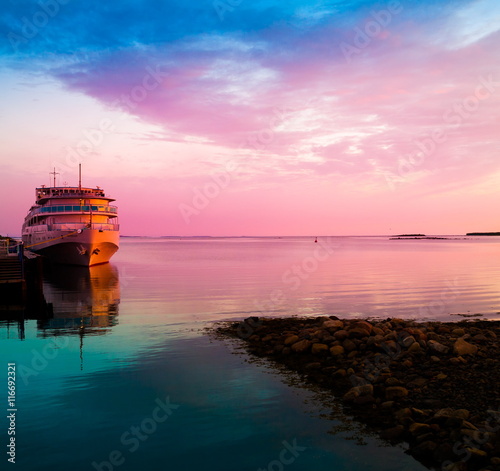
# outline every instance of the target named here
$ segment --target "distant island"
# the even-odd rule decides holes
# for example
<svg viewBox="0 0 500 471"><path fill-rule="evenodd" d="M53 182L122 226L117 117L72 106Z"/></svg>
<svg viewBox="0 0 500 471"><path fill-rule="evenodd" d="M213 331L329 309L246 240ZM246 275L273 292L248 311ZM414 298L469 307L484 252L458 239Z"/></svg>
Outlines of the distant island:
<svg viewBox="0 0 500 471"><path fill-rule="evenodd" d="M422 236L419 235L415 236L400 236L392 237L388 240L456 240L446 237L426 236Z"/></svg>
<svg viewBox="0 0 500 471"><path fill-rule="evenodd" d="M401 235L394 236L389 239L390 240L460 240L459 238L449 237L428 236L424 234L403 234Z"/></svg>
<svg viewBox="0 0 500 471"><path fill-rule="evenodd" d="M401 235L397 235L393 237L426 237L426 235L424 234L403 234Z"/></svg>
<svg viewBox="0 0 500 471"><path fill-rule="evenodd" d="M500 232L474 232L470 233L465 234L468 236L500 236Z"/></svg>

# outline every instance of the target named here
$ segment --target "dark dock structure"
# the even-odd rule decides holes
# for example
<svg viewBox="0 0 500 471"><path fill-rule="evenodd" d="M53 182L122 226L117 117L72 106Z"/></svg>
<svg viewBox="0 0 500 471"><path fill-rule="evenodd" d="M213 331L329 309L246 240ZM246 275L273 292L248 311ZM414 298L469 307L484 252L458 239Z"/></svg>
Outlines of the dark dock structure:
<svg viewBox="0 0 500 471"><path fill-rule="evenodd" d="M24 259L24 252L22 243L10 238L0 239L0 286L1 304L5 304L5 302L19 301L26 297L26 285Z"/></svg>
<svg viewBox="0 0 500 471"><path fill-rule="evenodd" d="M41 257L25 249L21 242L11 238L0 238L0 311L24 311L27 306L38 306L43 299L43 280L42 261Z"/></svg>

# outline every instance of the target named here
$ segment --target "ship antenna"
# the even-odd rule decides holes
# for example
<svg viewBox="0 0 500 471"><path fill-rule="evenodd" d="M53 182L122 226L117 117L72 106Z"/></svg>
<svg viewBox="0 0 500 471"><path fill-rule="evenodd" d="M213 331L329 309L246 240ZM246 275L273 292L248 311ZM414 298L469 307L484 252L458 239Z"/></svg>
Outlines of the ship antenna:
<svg viewBox="0 0 500 471"><path fill-rule="evenodd" d="M79 163L79 191L81 194L81 163Z"/></svg>
<svg viewBox="0 0 500 471"><path fill-rule="evenodd" d="M54 171L49 173L51 175L53 175L53 187L56 187L56 175L60 175L58 174L60 173L55 171L55 167L54 166Z"/></svg>

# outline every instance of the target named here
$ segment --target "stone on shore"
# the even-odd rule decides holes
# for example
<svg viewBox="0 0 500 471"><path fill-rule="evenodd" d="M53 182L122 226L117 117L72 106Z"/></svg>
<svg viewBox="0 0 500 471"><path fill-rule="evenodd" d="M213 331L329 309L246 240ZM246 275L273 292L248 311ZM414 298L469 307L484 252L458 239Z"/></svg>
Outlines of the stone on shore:
<svg viewBox="0 0 500 471"><path fill-rule="evenodd" d="M474 345L471 344L462 338L460 338L454 343L453 348L453 350L455 354L459 356L468 355L474 355L478 352L478 347Z"/></svg>

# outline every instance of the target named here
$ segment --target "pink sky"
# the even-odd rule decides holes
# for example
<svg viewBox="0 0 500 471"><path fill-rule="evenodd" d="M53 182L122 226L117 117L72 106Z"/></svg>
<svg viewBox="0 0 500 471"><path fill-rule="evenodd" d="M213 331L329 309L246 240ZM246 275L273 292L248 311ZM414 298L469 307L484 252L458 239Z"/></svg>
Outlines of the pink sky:
<svg viewBox="0 0 500 471"><path fill-rule="evenodd" d="M85 185L102 187L118 201L122 235L332 235L419 232L445 234L500 230L497 207L500 194L500 62L498 54L500 6L492 0L458 1L454 7L414 6L396 2L368 5L361 1L351 12L328 8L320 2L306 8L297 1L266 23L251 14L267 2L233 8L223 20L212 16L209 29L201 12L196 18L199 29L172 32L168 39L130 37L124 44L115 44L102 33L101 43L71 43L74 53L50 49L50 41L68 31L72 16L83 15L68 4L49 24L51 36L44 31L19 50L2 53L1 172L2 176L0 234L20 235L22 221L34 198L34 187L49 183L49 173L55 165L61 174L57 184L77 185L77 162L82 162ZM387 25L377 24L373 12L385 11L394 6ZM359 46L359 33L372 27L381 30ZM154 15L137 17L134 26L146 26L155 24ZM9 31L15 31L16 22L2 24ZM124 27L116 18L116 30Z"/></svg>

